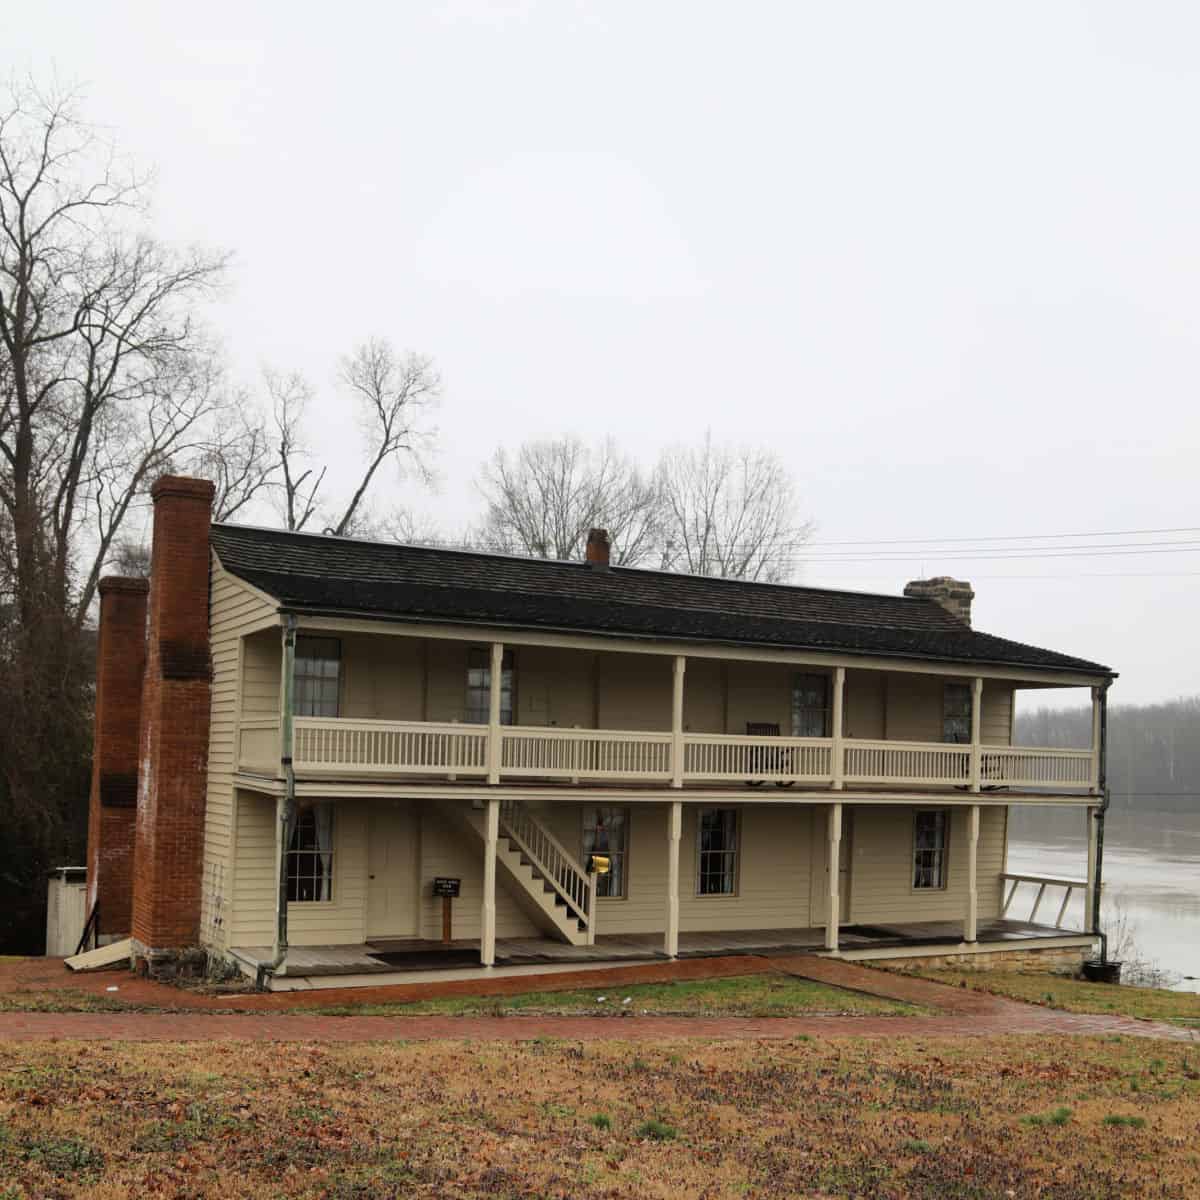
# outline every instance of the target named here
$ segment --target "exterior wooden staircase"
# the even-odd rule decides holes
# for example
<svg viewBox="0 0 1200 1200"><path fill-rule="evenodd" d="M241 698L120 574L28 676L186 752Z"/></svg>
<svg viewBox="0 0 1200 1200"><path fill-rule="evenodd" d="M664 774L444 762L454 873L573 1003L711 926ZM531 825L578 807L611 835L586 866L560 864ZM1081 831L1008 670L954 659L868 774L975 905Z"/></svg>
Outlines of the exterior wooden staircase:
<svg viewBox="0 0 1200 1200"><path fill-rule="evenodd" d="M541 929L569 944L578 946L595 944L595 881L525 804L518 800L507 799L501 802L496 866L516 885L515 896L525 912ZM461 826L471 831L482 845L486 838L486 812L463 804L452 809Z"/></svg>

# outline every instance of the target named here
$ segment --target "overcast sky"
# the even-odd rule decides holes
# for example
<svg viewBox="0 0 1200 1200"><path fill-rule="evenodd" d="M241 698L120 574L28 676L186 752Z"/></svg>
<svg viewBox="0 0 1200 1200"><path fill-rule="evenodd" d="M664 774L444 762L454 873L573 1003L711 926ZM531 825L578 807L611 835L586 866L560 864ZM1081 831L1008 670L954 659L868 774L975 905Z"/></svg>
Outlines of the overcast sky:
<svg viewBox="0 0 1200 1200"><path fill-rule="evenodd" d="M158 168L155 226L161 236L234 250L230 295L212 312L238 372L250 383L262 363L305 370L328 397L314 424L320 443L348 466L355 436L331 388L336 356L372 332L434 356L445 376L438 495L397 494L454 528L479 508L471 480L497 444L570 431L591 438L610 433L649 461L661 445L701 436L772 445L792 464L818 542L1172 529L1198 524L1198 410L1200 7L1193 4L669 3L143 4L94 2L4 6L0 42L4 69L85 84L88 117L111 126L125 151ZM977 628L1111 663L1122 675L1113 699L1144 701L1197 692L1199 552L998 561L951 558L948 545L904 560L809 564L801 582L891 592L916 575L948 572L975 582Z"/></svg>

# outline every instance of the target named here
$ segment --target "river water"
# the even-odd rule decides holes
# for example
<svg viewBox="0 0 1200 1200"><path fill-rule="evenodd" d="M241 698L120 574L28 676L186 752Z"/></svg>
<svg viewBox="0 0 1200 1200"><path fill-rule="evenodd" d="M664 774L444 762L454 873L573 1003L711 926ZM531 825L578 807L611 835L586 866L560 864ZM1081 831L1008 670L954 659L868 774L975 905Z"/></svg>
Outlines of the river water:
<svg viewBox="0 0 1200 1200"><path fill-rule="evenodd" d="M1116 924L1126 924L1138 955L1171 975L1173 987L1200 992L1200 812L1157 812L1140 809L1136 812L1112 810L1107 818L1103 866L1103 923L1111 939ZM1010 826L1009 871L1083 878L1086 874L1086 834L1083 813L1063 809L1037 810L1026 808L1014 809ZM1077 891L1065 924L1073 928L1083 928L1083 898ZM1009 915L1026 917L1034 892L1032 885L1021 885L1029 898L1023 904L1015 900ZM1049 889L1038 919L1056 916L1059 901ZM1119 951L1128 958L1127 947Z"/></svg>

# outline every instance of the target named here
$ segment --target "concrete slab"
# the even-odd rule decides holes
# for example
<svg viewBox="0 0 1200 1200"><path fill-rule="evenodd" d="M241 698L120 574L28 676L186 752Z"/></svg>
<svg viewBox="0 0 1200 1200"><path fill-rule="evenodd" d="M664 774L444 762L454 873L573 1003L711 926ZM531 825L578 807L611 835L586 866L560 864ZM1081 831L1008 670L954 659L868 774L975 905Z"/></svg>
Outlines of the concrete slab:
<svg viewBox="0 0 1200 1200"><path fill-rule="evenodd" d="M131 939L123 939L64 959L65 965L73 971L83 971L98 970L121 966L128 967L131 955Z"/></svg>

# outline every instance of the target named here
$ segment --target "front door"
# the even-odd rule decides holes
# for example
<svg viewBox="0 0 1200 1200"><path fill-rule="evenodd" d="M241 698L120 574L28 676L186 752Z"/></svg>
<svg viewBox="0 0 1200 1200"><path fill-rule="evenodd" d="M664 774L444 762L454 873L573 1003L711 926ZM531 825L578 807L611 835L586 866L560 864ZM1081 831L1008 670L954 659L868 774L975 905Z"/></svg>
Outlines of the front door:
<svg viewBox="0 0 1200 1200"><path fill-rule="evenodd" d="M371 805L368 826L368 885L366 935L367 939L413 937L418 935L418 825L415 807L411 801L378 801Z"/></svg>
<svg viewBox="0 0 1200 1200"><path fill-rule="evenodd" d="M813 811L811 895L810 893L810 923L815 926L824 926L828 909L829 873L828 810L817 806ZM844 805L842 812L842 827L839 848L838 875L839 903L839 924L849 924L851 910L853 819L853 809Z"/></svg>

